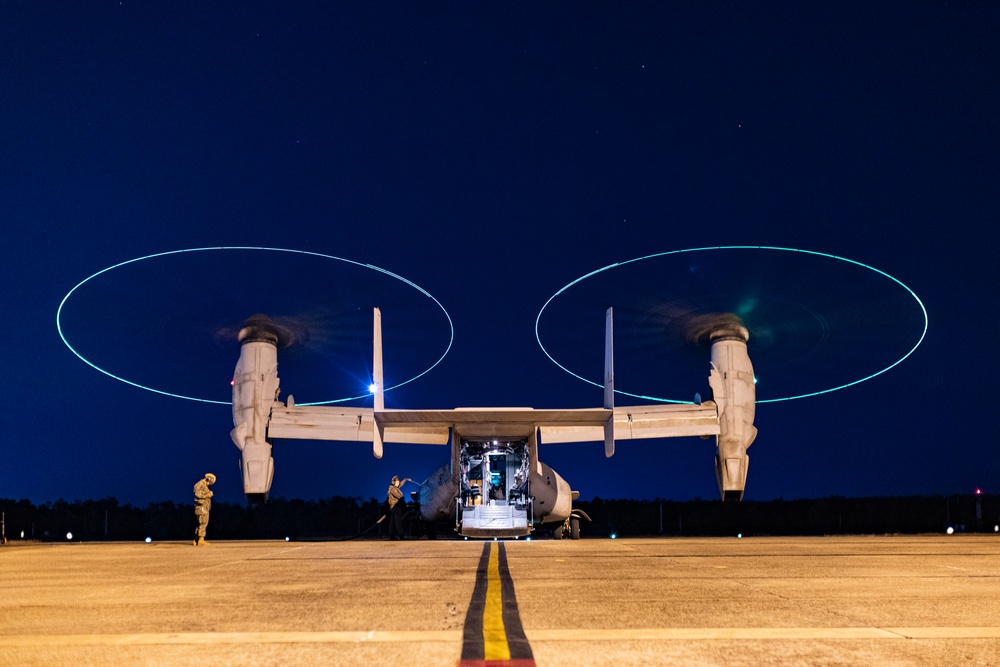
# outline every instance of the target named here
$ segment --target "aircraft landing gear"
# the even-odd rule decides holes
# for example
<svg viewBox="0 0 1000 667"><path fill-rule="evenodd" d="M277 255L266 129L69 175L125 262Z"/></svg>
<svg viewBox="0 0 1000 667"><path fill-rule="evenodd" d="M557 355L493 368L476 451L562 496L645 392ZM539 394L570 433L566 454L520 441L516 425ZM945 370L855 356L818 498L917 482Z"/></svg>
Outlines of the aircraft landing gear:
<svg viewBox="0 0 1000 667"><path fill-rule="evenodd" d="M553 534L553 539L562 539L566 537L570 539L576 540L580 539L581 534L580 523L581 516L590 519L583 513L574 509L574 513L561 524L554 529Z"/></svg>

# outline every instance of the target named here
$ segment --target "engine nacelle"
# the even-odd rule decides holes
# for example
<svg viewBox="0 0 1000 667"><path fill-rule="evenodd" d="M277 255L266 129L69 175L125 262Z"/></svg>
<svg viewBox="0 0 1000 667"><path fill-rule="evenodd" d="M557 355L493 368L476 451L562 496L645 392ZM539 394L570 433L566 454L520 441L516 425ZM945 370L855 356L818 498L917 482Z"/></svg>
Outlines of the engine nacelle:
<svg viewBox="0 0 1000 667"><path fill-rule="evenodd" d="M233 377L233 419L235 427L230 434L233 440L242 453L241 469L245 494L249 500L265 500L270 490L274 469L270 443L267 438L267 428L272 407L277 399L279 388L279 380L277 374L277 334L264 328L249 325L240 331L241 353Z"/></svg>
<svg viewBox="0 0 1000 667"><path fill-rule="evenodd" d="M530 492L533 498L533 508L535 521L542 523L563 521L570 516L572 509L572 491L568 483L547 465L539 461L537 470L533 471L530 478Z"/></svg>
<svg viewBox="0 0 1000 667"><path fill-rule="evenodd" d="M459 486L452 474L450 466L446 465L437 470L421 484L418 493L418 501L420 505L420 513L423 520L429 522L441 521L454 518L456 499L459 493Z"/></svg>
<svg viewBox="0 0 1000 667"><path fill-rule="evenodd" d="M720 328L712 333L711 361L712 369L709 379L714 401L718 407L721 433L717 436L716 473L723 501L738 501L742 499L745 487L749 458L746 452L756 437L757 430L753 425L755 414L755 384L753 368L748 355L746 342L749 336L746 328L740 325Z"/></svg>

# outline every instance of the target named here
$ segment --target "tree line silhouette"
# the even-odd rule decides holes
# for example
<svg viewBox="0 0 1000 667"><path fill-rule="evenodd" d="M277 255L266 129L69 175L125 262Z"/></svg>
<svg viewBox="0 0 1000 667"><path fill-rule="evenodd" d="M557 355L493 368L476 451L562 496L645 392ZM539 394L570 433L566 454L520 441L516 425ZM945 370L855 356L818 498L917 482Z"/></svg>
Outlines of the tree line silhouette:
<svg viewBox="0 0 1000 667"><path fill-rule="evenodd" d="M691 501L595 499L573 503L593 520L582 527L583 536L630 536L817 535L907 533L942 533L950 527L957 532L994 532L1000 521L1000 495L974 495L848 498L836 496L827 498L726 503L696 499ZM128 540L184 540L192 538L196 522L192 504L168 502L152 503L142 509L110 498L70 502L63 500L36 505L26 500L0 499L4 535L7 540L65 541ZM209 539L340 539L361 535L372 537L387 535L387 522L377 523L386 510L383 500L335 496L318 500L274 498L262 505L213 503L208 531ZM427 533L416 518L415 506L411 503L407 528L414 537ZM438 537L455 535L447 526L438 526ZM535 534L543 536L548 533L543 525Z"/></svg>

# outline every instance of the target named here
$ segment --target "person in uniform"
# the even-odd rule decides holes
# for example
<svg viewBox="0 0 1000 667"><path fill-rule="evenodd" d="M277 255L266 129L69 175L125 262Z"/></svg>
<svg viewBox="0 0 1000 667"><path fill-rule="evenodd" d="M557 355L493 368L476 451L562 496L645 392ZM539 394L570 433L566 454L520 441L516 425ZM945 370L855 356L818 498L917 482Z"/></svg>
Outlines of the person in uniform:
<svg viewBox="0 0 1000 667"><path fill-rule="evenodd" d="M409 477L402 480L397 476L393 476L387 494L387 500L389 507L390 520L389 525L389 540L403 540L403 531L402 520L405 509L405 502L403 493L401 487L408 481L412 481Z"/></svg>
<svg viewBox="0 0 1000 667"><path fill-rule="evenodd" d="M205 539L211 505L211 499L214 494L208 487L216 482L216 476L211 473L206 473L206 475L194 485L194 493L195 513L198 523L194 545L199 546L206 544Z"/></svg>

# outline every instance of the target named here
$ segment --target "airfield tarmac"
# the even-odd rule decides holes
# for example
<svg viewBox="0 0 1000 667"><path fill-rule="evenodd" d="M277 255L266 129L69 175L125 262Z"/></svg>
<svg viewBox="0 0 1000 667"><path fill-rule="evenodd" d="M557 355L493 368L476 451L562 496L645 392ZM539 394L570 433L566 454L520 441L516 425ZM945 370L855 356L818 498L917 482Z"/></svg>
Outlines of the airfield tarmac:
<svg viewBox="0 0 1000 667"><path fill-rule="evenodd" d="M1000 537L989 535L917 536L609 539L506 541L504 547L521 623L538 667L594 665L1000 665ZM339 542L221 541L198 549L187 543L79 543L0 547L0 664L26 665L441 665L456 667L463 655L463 629L486 544L481 541L355 541Z"/></svg>

